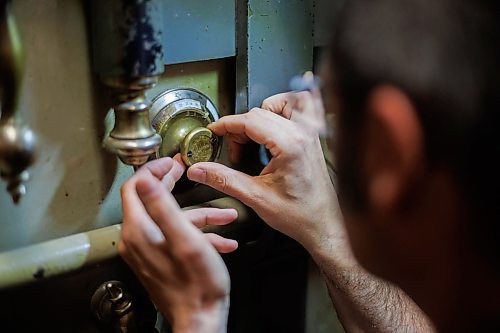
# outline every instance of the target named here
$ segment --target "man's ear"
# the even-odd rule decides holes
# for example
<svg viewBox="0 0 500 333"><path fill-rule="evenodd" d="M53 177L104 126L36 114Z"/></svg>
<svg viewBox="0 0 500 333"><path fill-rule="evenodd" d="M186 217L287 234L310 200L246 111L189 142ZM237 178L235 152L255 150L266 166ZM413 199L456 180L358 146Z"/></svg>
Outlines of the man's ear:
<svg viewBox="0 0 500 333"><path fill-rule="evenodd" d="M395 213L404 202L407 192L422 172L424 152L423 130L415 109L408 97L400 90L392 86L384 85L375 88L369 96L367 106L367 120L365 130L364 170L367 183L367 192L369 203L375 214L385 215Z"/></svg>

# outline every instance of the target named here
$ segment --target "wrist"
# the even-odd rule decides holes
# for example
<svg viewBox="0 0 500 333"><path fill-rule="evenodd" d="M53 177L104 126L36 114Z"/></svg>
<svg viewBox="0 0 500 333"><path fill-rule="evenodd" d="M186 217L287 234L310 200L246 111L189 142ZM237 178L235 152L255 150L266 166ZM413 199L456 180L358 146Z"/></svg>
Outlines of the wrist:
<svg viewBox="0 0 500 333"><path fill-rule="evenodd" d="M227 297L223 300L219 300L211 304L203 306L203 309L191 310L185 310L177 311L174 316L172 325L174 333L225 333L227 328L227 319L229 307L229 298Z"/></svg>
<svg viewBox="0 0 500 333"><path fill-rule="evenodd" d="M304 248L308 251L312 258L320 268L326 265L331 268L335 267L340 268L345 268L357 266L357 262L352 252L351 248L341 213L336 201L323 206L328 207L323 214L316 215L317 219L313 224L313 228L307 232L303 233L299 241Z"/></svg>

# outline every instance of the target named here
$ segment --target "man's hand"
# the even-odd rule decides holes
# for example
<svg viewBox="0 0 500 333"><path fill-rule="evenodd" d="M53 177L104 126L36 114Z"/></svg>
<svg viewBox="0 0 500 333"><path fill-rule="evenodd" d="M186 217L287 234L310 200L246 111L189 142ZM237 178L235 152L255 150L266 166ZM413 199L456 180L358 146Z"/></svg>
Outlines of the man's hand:
<svg viewBox="0 0 500 333"><path fill-rule="evenodd" d="M299 96L288 94L277 95L268 99L262 104L271 111L257 108L253 109L246 114L227 116L210 125L210 129L217 135L227 137L231 160L238 160L242 145L251 140L264 145L270 152L272 156L270 163L265 167L259 176L252 177L216 163L197 163L188 170L188 177L192 180L211 186L220 191L237 198L256 211L258 215L272 227L286 234L300 242L309 250L321 243L325 237L333 237L341 240L343 249L345 234L337 204L337 197L330 179L317 133L303 123L289 120L299 118L293 114L298 111L297 106L312 108L315 103L300 100L308 96L301 92ZM334 239L329 238L330 246L335 246ZM301 110L303 114L311 111Z"/></svg>
<svg viewBox="0 0 500 333"><path fill-rule="evenodd" d="M205 208L183 212L169 192L185 170L182 162L177 159L165 158L148 163L136 172L122 187L123 216L122 239L119 246L120 253L144 285L153 301L161 312L169 319L175 332L225 332L229 302L230 279L226 268L216 249L222 252L229 252L237 249L237 243L214 234L203 235L197 228L207 225L222 225L232 222L237 216L236 210Z"/></svg>
<svg viewBox="0 0 500 333"><path fill-rule="evenodd" d="M284 117L298 123L304 128L322 135L326 134L327 131L325 119L325 113L320 91L315 88L311 92L307 91L299 92L288 92L275 95L268 98L262 103L262 109L268 110L275 113L280 114Z"/></svg>
<svg viewBox="0 0 500 333"><path fill-rule="evenodd" d="M264 101L263 106L266 110L256 108L245 114L224 117L209 126L215 134L227 136L231 158L235 162L239 157L242 145L252 140L267 147L273 157L258 177L252 177L216 163L197 163L188 170L188 177L192 180L205 184L236 198L255 210L269 225L297 240L307 249L324 274L331 297L346 331L362 332L411 331L432 332L432 326L427 318L409 297L398 288L371 275L358 265L351 251L333 186L329 177L319 140L317 122L307 121L307 115L316 113L313 109L317 104L317 100L307 93L287 93L274 96Z"/></svg>

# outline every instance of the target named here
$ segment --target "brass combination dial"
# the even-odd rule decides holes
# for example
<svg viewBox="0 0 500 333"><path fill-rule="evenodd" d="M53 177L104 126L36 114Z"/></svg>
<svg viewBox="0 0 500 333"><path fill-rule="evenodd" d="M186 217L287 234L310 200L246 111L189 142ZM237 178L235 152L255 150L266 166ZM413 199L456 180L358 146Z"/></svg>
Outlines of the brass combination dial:
<svg viewBox="0 0 500 333"><path fill-rule="evenodd" d="M219 115L215 106L207 96L193 89L174 89L162 93L153 100L151 110L152 123L153 127L162 138L162 143L156 155L157 158L168 156L172 157L180 152L185 165L190 166L199 162L204 162L213 161L218 157L220 150L220 139L207 128L207 125L219 119Z"/></svg>

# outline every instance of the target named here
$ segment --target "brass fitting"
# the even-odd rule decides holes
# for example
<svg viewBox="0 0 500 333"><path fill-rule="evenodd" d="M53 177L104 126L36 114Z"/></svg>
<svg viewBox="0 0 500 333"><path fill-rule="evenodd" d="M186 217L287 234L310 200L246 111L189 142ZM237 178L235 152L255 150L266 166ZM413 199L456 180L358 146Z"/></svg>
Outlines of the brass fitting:
<svg viewBox="0 0 500 333"><path fill-rule="evenodd" d="M140 166L147 162L148 158L157 151L161 142L161 138L152 127L149 118L149 111L150 103L146 98L143 91L136 91L130 92L124 87L125 92L118 95L117 100L117 104L114 108L115 120L115 125L109 136L104 139L104 147L109 151L116 154L123 163L134 166ZM137 83L133 83L130 87L137 87ZM143 87L149 87L149 84Z"/></svg>

